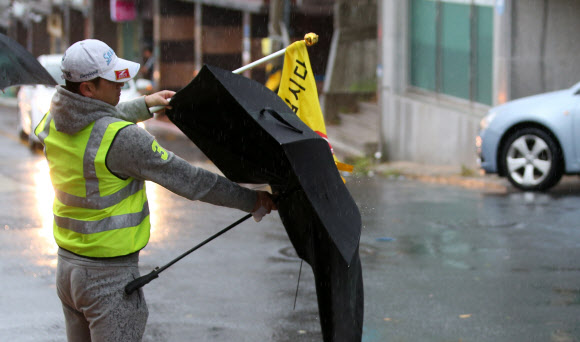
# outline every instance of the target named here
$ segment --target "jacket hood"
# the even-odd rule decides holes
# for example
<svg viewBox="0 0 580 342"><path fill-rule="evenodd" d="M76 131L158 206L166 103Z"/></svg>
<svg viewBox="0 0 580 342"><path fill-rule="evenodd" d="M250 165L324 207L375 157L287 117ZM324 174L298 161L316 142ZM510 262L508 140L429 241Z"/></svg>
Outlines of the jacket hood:
<svg viewBox="0 0 580 342"><path fill-rule="evenodd" d="M74 134L80 131L93 122L105 116L118 116L116 107L99 100L97 100L73 93L67 90L62 86L57 86L55 95L53 96L50 109L57 131L69 134Z"/></svg>

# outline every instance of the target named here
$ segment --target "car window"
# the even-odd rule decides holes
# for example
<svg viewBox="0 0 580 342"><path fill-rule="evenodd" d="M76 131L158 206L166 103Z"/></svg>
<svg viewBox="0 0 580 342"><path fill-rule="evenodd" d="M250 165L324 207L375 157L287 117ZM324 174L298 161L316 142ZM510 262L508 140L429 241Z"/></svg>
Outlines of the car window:
<svg viewBox="0 0 580 342"><path fill-rule="evenodd" d="M62 72L60 69L60 65L45 65L45 68L59 85L64 85L65 81L62 77Z"/></svg>

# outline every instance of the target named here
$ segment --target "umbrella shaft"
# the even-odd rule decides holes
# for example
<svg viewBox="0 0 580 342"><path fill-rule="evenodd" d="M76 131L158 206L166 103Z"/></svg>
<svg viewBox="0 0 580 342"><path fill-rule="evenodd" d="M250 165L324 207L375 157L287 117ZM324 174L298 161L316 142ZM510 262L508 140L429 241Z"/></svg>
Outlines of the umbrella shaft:
<svg viewBox="0 0 580 342"><path fill-rule="evenodd" d="M159 269L157 273L161 273L161 272L174 264L178 261L206 244L211 241L228 231L249 218L253 215L249 213L237 221L228 226L217 233L211 236L202 242L181 255Z"/></svg>
<svg viewBox="0 0 580 342"><path fill-rule="evenodd" d="M173 260L167 264L160 268L159 267L155 268L152 272L148 274L135 279L126 285L125 289L125 293L129 295L158 277L160 273L186 256L221 235L244 221L253 216L250 213L230 225L189 250Z"/></svg>

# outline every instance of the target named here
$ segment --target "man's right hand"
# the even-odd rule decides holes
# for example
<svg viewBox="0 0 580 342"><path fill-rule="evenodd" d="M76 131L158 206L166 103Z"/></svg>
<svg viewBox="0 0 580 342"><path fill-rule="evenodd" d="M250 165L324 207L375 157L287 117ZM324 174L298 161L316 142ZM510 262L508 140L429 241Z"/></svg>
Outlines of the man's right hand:
<svg viewBox="0 0 580 342"><path fill-rule="evenodd" d="M260 222L263 217L268 214L273 210L277 210L276 205L272 199L271 194L265 191L257 191L257 199L254 207L251 213L253 217L256 222Z"/></svg>

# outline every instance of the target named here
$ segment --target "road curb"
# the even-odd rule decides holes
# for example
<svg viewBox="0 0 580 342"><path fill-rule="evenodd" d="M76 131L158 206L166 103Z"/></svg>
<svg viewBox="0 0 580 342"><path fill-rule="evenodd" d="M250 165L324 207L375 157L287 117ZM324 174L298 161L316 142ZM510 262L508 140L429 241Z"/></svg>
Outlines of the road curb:
<svg viewBox="0 0 580 342"><path fill-rule="evenodd" d="M390 163L384 163L378 164L372 167L373 171L381 176L396 175L402 176L406 178L428 183L457 186L470 189L504 193L508 192L509 185L506 180L494 175L469 176L461 175L461 170L456 167L452 166L431 165L409 162L394 162Z"/></svg>
<svg viewBox="0 0 580 342"><path fill-rule="evenodd" d="M406 177L424 182L458 186L471 189L481 190L504 193L508 191L508 186L499 182L486 180L487 179L458 176L452 176L438 175L434 176L430 175L406 175Z"/></svg>

